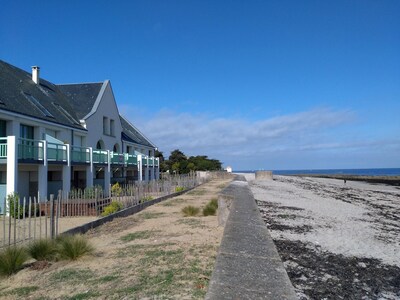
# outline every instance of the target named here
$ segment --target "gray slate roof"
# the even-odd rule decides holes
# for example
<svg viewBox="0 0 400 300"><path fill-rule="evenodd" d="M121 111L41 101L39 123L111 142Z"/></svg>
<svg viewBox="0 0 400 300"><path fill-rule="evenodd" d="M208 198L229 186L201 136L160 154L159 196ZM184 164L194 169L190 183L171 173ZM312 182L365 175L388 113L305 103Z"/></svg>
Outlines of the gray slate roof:
<svg viewBox="0 0 400 300"><path fill-rule="evenodd" d="M59 124L65 125L80 129L87 130L79 124L79 120L84 118L92 109L100 92L103 82L97 83L64 84L60 85L55 85L41 78L39 86L33 82L31 74L25 71L0 60L0 110L6 110ZM120 116L123 131L121 135L122 140L150 147L155 146L131 124L127 120ZM40 103L39 106L34 104L35 100ZM32 102L31 95L34 98Z"/></svg>
<svg viewBox="0 0 400 300"><path fill-rule="evenodd" d="M126 141L150 147L154 147L154 145L145 137L124 118L124 117L120 116L121 123L123 130L122 135L122 139Z"/></svg>
<svg viewBox="0 0 400 300"><path fill-rule="evenodd" d="M68 99L60 90L57 86L41 78L39 86L33 82L31 74L25 71L0 60L0 110L8 111L59 124L83 130L85 130L79 123L79 119L75 111L71 106Z"/></svg>
<svg viewBox="0 0 400 300"><path fill-rule="evenodd" d="M92 109L94 105L101 88L103 84L102 82L98 83L93 83L71 84L67 84L57 85L60 89L69 99L71 105L78 115L79 119L83 119Z"/></svg>

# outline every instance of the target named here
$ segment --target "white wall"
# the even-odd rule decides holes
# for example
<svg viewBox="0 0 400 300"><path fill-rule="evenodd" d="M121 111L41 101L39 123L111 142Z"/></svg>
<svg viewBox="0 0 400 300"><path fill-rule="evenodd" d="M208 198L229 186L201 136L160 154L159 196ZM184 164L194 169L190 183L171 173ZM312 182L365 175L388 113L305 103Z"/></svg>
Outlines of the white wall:
<svg viewBox="0 0 400 300"><path fill-rule="evenodd" d="M96 148L96 144L100 139L103 140L106 149L111 151L117 142L119 146L120 152L122 152L121 137L122 128L119 116L119 113L112 90L110 83L107 81L105 81L106 87L103 95L95 113L86 119L86 127L88 131L87 140L87 145L85 146ZM103 134L103 117L107 117L109 122L111 118L114 120L115 129L114 131L116 136L112 136Z"/></svg>

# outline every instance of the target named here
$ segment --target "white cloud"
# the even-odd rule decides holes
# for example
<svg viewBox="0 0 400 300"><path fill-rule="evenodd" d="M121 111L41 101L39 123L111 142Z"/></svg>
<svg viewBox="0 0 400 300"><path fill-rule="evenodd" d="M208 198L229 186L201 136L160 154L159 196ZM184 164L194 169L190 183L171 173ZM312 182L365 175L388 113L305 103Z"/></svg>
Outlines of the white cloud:
<svg viewBox="0 0 400 300"><path fill-rule="evenodd" d="M135 114L130 107L123 107L122 112L134 124L152 140L167 157L173 149L179 149L188 155L207 155L212 158L217 158L224 162L230 162L242 166L239 168L256 168L251 164L265 160L269 157L273 157L278 160L280 154L283 161L285 153L297 153L299 162L301 162L302 153L312 151L325 152L339 151L343 149L353 149L371 147L382 142L379 141L351 140L348 133L352 132L357 135L353 128L357 118L354 112L347 110L335 110L327 108L319 108L308 111L274 117L257 121L235 118L213 118L204 113L195 114L185 113L175 113L171 111L163 110L146 119L142 114ZM399 146L399 140L392 140L384 143ZM310 161L308 163L312 163L312 155L306 155ZM283 167L279 168L290 168L290 166Z"/></svg>

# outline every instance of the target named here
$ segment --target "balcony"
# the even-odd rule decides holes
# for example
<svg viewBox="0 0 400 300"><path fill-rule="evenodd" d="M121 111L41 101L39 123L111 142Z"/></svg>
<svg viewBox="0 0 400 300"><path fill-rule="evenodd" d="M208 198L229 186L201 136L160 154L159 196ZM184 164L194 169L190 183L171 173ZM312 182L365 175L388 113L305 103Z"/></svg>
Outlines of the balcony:
<svg viewBox="0 0 400 300"><path fill-rule="evenodd" d="M43 161L44 157L44 141L40 141L20 138L19 140L18 149L18 159L24 161Z"/></svg>
<svg viewBox="0 0 400 300"><path fill-rule="evenodd" d="M125 165L125 155L121 153L116 153L112 152L110 153L111 159L111 164L114 165Z"/></svg>
<svg viewBox="0 0 400 300"><path fill-rule="evenodd" d="M126 157L126 165L128 166L137 165L137 156L135 155L127 154Z"/></svg>
<svg viewBox="0 0 400 300"><path fill-rule="evenodd" d="M2 137L1 139L0 137L0 159L6 159L7 157L7 139L6 137Z"/></svg>
<svg viewBox="0 0 400 300"><path fill-rule="evenodd" d="M108 164L108 152L103 150L93 150L93 163L98 164Z"/></svg>
<svg viewBox="0 0 400 300"><path fill-rule="evenodd" d="M71 161L72 163L81 164L90 164L90 149L86 147L71 146Z"/></svg>
<svg viewBox="0 0 400 300"><path fill-rule="evenodd" d="M68 151L67 145L48 142L47 145L47 161L53 163L67 163L67 149Z"/></svg>
<svg viewBox="0 0 400 300"><path fill-rule="evenodd" d="M98 165L107 165L109 162L111 166L120 166L130 168L138 167L140 161L142 166L150 168L159 166L159 162L158 158L141 155L141 162L137 157L140 155L124 153L117 153L104 150L92 150L88 147L70 146L67 144L63 144L50 141L28 139L22 138L17 138L17 157L20 163L42 164L47 162L51 164L65 164L70 163L73 165L82 164L87 165L91 163ZM8 140L5 136L0 139L0 163L5 164L9 150L11 149L8 144Z"/></svg>

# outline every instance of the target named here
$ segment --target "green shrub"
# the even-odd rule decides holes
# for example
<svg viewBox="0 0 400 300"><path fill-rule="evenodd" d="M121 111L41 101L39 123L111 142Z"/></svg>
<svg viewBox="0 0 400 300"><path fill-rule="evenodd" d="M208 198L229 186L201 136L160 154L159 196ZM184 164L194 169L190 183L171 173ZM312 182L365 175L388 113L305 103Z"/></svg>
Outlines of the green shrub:
<svg viewBox="0 0 400 300"><path fill-rule="evenodd" d="M145 196L141 198L141 202L143 202L150 201L154 199L152 196L148 195L149 196Z"/></svg>
<svg viewBox="0 0 400 300"><path fill-rule="evenodd" d="M28 248L28 252L30 256L38 261L46 261L55 260L57 256L57 245L55 241L50 239L41 239L33 242Z"/></svg>
<svg viewBox="0 0 400 300"><path fill-rule="evenodd" d="M185 190L185 188L181 186L177 186L175 189L175 192L180 192Z"/></svg>
<svg viewBox="0 0 400 300"><path fill-rule="evenodd" d="M24 216L24 212L23 207L20 203L19 195L17 193L13 192L13 193L7 195L7 201L9 209L10 216L14 218L21 218Z"/></svg>
<svg viewBox="0 0 400 300"><path fill-rule="evenodd" d="M100 215L104 216L107 216L123 209L123 204L120 202L116 201L112 201L109 205L105 207L103 213Z"/></svg>
<svg viewBox="0 0 400 300"><path fill-rule="evenodd" d="M76 260L84 255L88 255L93 253L94 249L90 244L83 236L79 235L63 235L58 238L58 252L61 259Z"/></svg>
<svg viewBox="0 0 400 300"><path fill-rule="evenodd" d="M186 217L191 216L195 216L199 213L200 209L197 207L191 206L187 206L182 209L183 216L184 215Z"/></svg>
<svg viewBox="0 0 400 300"><path fill-rule="evenodd" d="M203 209L203 215L206 216L212 215L216 215L216 212L218 208L218 203L217 199L212 199L211 201L207 203L207 204Z"/></svg>
<svg viewBox="0 0 400 300"><path fill-rule="evenodd" d="M123 192L123 190L121 186L120 186L118 182L113 185L112 184L111 190L112 196L121 196Z"/></svg>
<svg viewBox="0 0 400 300"><path fill-rule="evenodd" d="M22 265L27 261L29 257L24 247L16 246L11 246L13 247L8 247L0 252L0 275L5 276L9 276L21 269Z"/></svg>

